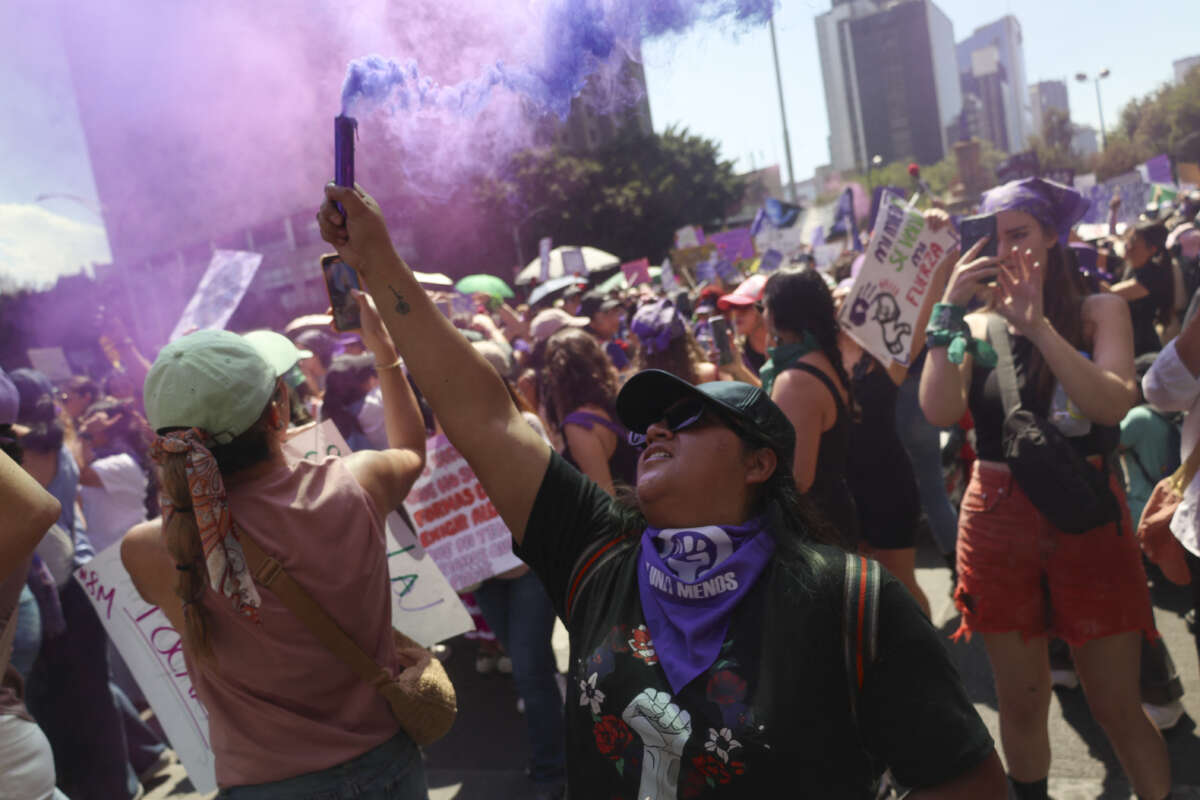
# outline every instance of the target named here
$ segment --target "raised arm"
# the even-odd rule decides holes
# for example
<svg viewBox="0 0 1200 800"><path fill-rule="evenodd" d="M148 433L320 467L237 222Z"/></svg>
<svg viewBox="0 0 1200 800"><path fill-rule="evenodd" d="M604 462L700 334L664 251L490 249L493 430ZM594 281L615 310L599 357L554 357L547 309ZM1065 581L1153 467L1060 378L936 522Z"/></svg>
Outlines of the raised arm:
<svg viewBox="0 0 1200 800"><path fill-rule="evenodd" d="M59 502L43 488L11 458L0 450L0 508L4 509L0 526L0 581L8 577L32 552L48 529L57 521L61 510Z"/></svg>
<svg viewBox="0 0 1200 800"><path fill-rule="evenodd" d="M408 369L417 382L451 442L466 458L517 542L522 539L529 515L552 451L523 419L496 372L439 311L394 249L377 202L360 190L329 185L325 189L326 199L317 215L324 240L335 246L345 261L357 270L380 311L380 315ZM333 204L339 201L346 210L345 220Z"/></svg>

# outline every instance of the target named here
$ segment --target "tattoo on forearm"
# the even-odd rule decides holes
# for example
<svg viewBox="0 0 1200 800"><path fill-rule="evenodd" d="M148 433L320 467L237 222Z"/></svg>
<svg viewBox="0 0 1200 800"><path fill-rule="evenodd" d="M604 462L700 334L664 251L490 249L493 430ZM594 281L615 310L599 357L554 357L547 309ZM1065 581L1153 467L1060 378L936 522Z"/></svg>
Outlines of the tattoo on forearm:
<svg viewBox="0 0 1200 800"><path fill-rule="evenodd" d="M395 312L401 315L406 315L411 311L411 307L402 294L399 293L394 287L389 284L389 288L392 292L395 298Z"/></svg>

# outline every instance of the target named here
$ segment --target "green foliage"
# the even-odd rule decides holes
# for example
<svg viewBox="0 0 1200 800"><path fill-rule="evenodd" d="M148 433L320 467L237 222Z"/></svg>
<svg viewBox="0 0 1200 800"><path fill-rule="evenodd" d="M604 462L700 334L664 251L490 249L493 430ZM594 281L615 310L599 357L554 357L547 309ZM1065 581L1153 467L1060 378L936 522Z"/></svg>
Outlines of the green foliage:
<svg viewBox="0 0 1200 800"><path fill-rule="evenodd" d="M1120 112L1116 130L1109 135L1107 149L1095 159L1092 165L1100 181L1129 171L1138 164L1165 152L1180 161L1200 162L1200 138L1194 135L1200 128L1200 69L1190 72L1181 83L1162 87L1148 95L1130 101Z"/></svg>
<svg viewBox="0 0 1200 800"><path fill-rule="evenodd" d="M685 225L718 223L741 199L745 183L735 175L732 162L721 160L717 143L673 127L661 134L644 134L632 127L621 132L610 144L587 156L557 148L523 151L512 159L502 177L482 182L474 199L483 213L503 227L517 227L526 258L532 258L538 238L549 235L556 243L592 245L629 259L645 256L656 262L666 255L676 229Z"/></svg>

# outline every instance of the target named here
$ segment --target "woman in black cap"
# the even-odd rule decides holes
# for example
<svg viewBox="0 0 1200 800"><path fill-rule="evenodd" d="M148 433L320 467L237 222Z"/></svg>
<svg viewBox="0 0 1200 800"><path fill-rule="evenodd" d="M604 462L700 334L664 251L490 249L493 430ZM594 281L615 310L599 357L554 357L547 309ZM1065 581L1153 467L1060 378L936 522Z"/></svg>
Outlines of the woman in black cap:
<svg viewBox="0 0 1200 800"><path fill-rule="evenodd" d="M329 185L318 217L323 235L359 273L450 439L468 460L514 537L516 552L538 573L571 635L571 659L567 703L568 788L573 798L773 797L784 786L795 786L814 797L864 797L885 765L900 782L917 788L910 797L1003 797L1002 771L990 738L964 693L944 646L901 585L883 573L877 599L878 638L870 648L842 623L855 609L870 583L845 577L848 565L866 566L866 575L881 575L858 558L812 541L818 531L796 493L789 467L795 435L785 416L759 388L730 381L693 386L664 372L642 372L628 382L617 399L616 414L644 448L637 467L636 503L624 506L568 465L524 422L491 367L447 324L394 250L377 204L365 194ZM333 206L343 204L348 221Z"/></svg>

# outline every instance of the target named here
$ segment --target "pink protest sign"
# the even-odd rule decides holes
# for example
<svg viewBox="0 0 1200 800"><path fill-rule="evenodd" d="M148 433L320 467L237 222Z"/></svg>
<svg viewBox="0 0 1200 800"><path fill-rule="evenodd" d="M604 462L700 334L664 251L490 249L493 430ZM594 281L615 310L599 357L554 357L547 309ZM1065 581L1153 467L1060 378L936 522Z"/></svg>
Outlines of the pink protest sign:
<svg viewBox="0 0 1200 800"><path fill-rule="evenodd" d="M649 271L649 261L646 257L635 261L626 263L621 265L621 269L627 281L631 286L651 282L651 277Z"/></svg>
<svg viewBox="0 0 1200 800"><path fill-rule="evenodd" d="M416 527L417 538L456 591L468 586L518 566L522 563L511 551L511 535L463 456L458 452L443 434L428 440L425 470L414 485L405 503Z"/></svg>

